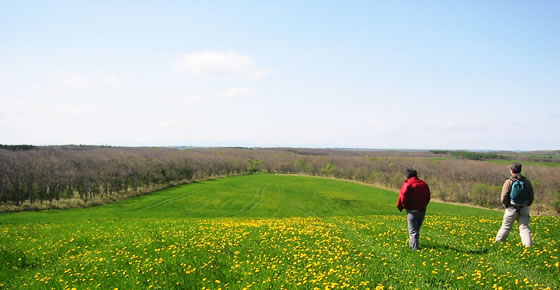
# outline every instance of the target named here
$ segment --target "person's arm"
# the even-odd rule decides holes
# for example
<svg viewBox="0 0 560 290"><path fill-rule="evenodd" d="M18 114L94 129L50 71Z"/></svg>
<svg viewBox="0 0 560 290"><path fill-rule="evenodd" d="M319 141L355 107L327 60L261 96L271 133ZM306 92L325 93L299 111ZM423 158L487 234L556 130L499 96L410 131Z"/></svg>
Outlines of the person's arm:
<svg viewBox="0 0 560 290"><path fill-rule="evenodd" d="M427 183L426 182L427 196L427 203L425 204L429 204L429 203L431 199L431 194L430 189Z"/></svg>
<svg viewBox="0 0 560 290"><path fill-rule="evenodd" d="M510 193L511 189L512 181L511 179L507 179L504 184L502 189L501 196L501 203L506 207L510 206L511 204L510 197Z"/></svg>
<svg viewBox="0 0 560 290"><path fill-rule="evenodd" d="M397 208L401 211L405 208L406 208L407 199L408 195L407 194L408 189L408 185L406 182L402 185L397 203Z"/></svg>
<svg viewBox="0 0 560 290"><path fill-rule="evenodd" d="M528 206L531 206L534 201L534 191L531 183L527 178L526 182L528 187L529 200L528 198Z"/></svg>

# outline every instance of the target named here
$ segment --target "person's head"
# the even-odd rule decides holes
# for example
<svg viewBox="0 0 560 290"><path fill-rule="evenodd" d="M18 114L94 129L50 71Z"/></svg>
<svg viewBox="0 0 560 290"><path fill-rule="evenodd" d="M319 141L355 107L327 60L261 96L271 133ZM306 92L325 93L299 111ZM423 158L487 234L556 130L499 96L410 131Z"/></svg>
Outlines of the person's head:
<svg viewBox="0 0 560 290"><path fill-rule="evenodd" d="M406 176L408 180L408 178L417 177L417 171L413 169L410 169L410 168L406 170Z"/></svg>
<svg viewBox="0 0 560 290"><path fill-rule="evenodd" d="M517 174L521 173L522 165L522 164L517 163L513 163L509 168L512 174Z"/></svg>

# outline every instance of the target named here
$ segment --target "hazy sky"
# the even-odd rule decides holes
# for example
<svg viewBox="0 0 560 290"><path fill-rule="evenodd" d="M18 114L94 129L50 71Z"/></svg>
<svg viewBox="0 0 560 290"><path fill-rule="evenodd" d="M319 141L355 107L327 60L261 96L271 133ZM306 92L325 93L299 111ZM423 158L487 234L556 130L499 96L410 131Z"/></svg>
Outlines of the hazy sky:
<svg viewBox="0 0 560 290"><path fill-rule="evenodd" d="M191 1L0 1L0 144L84 144L141 146L145 145L339 147L423 149L496 149L515 150L560 149L560 1Z"/></svg>

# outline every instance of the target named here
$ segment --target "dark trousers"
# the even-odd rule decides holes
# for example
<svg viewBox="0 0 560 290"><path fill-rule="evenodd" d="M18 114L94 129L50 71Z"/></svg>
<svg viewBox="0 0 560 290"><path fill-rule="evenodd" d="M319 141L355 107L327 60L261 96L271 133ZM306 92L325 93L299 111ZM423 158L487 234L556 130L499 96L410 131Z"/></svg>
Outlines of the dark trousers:
<svg viewBox="0 0 560 290"><path fill-rule="evenodd" d="M425 211L407 210L407 216L409 236L409 246L414 250L419 250L419 232L425 217Z"/></svg>

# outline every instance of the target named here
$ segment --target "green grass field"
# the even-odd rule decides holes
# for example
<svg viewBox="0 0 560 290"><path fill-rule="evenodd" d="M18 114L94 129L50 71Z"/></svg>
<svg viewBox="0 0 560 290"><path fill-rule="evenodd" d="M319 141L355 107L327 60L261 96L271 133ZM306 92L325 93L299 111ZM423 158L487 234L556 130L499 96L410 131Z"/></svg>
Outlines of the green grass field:
<svg viewBox="0 0 560 290"><path fill-rule="evenodd" d="M162 288L192 289L295 288L408 288L556 288L560 287L560 219L556 217L534 217L531 224L535 243L533 248L522 248L517 231L511 234L508 242L494 245L493 238L501 223L501 212L431 202L421 236L422 250L415 252L408 249L405 214L396 211L396 193L344 181L298 176L251 175L219 179L186 185L112 204L84 209L62 210L0 214L0 288L60 289L113 288L127 289Z"/></svg>

